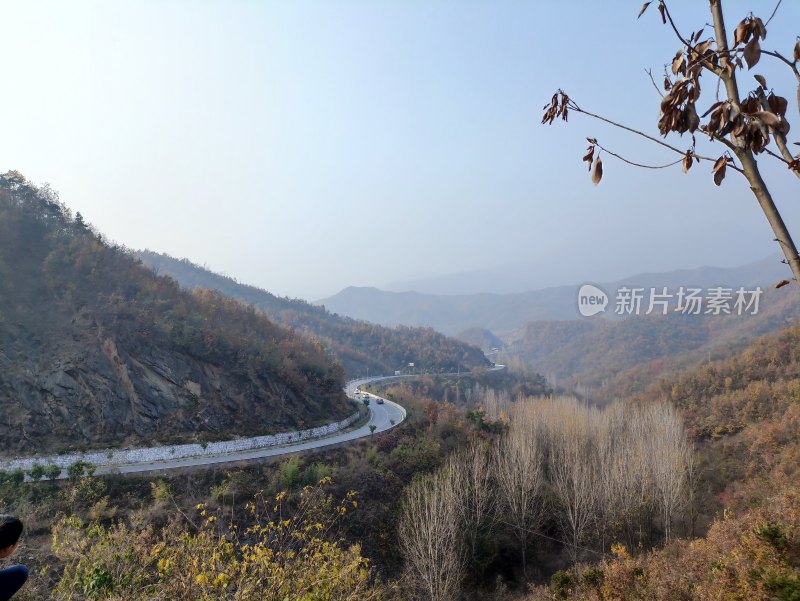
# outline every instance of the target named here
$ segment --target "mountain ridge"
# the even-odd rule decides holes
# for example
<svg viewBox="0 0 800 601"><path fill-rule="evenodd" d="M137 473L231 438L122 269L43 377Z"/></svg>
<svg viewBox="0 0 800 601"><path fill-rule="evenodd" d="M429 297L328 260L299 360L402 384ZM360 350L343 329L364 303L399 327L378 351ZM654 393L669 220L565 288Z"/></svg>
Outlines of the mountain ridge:
<svg viewBox="0 0 800 601"><path fill-rule="evenodd" d="M347 374L352 377L369 373L387 373L407 369L409 363L414 363L416 369L422 371L449 371L477 367L488 367L489 363L479 349L461 341L446 337L430 328L399 325L389 328L329 312L326 308L311 304L301 300L276 296L263 289L239 282L233 278L214 273L189 261L145 250L134 253L144 264L160 273L170 276L186 289L204 288L217 290L256 308L270 319L317 339L341 362Z"/></svg>
<svg viewBox="0 0 800 601"><path fill-rule="evenodd" d="M507 335L531 321L578 319L577 296L580 284L506 294L487 292L465 295L434 295L414 291L394 292L371 287L348 287L333 296L316 301L333 312L390 326L402 323L407 325L432 327L451 336L471 328L487 329L499 336ZM608 283L589 282L597 285L611 295L613 290L622 287L660 287L697 286L705 288L722 285L731 287L744 286L768 286L786 275L786 268L775 258L770 257L734 268L705 267L675 270L670 272L645 272ZM606 316L613 318L613 314L607 311Z"/></svg>
<svg viewBox="0 0 800 601"><path fill-rule="evenodd" d="M153 274L121 247L111 245L66 208L48 188L36 188L16 171L0 175L0 416L0 451L8 453L29 452L57 452L152 442L200 441L232 435L263 434L317 425L348 416L353 411L342 390L344 374L316 342L303 339L287 328L274 324L242 304L209 291L190 293L181 290L173 280Z"/></svg>

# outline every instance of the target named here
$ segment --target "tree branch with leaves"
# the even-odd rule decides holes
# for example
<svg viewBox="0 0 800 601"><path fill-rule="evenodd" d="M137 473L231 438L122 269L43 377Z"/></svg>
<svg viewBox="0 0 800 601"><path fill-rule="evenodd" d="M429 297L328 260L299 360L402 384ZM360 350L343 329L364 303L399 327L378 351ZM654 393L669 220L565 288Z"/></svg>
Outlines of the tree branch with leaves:
<svg viewBox="0 0 800 601"><path fill-rule="evenodd" d="M800 111L800 36L796 41L789 58L777 50L766 50L761 47L767 36L767 27L780 6L780 0L766 22L751 13L743 18L735 27L732 42L729 46L721 0L708 0L713 26L713 35L705 35L705 26L687 36L683 34L671 15L666 0L650 0L643 5L639 13L640 18L655 1L663 24L669 26L681 45L665 70L658 125L660 138L585 109L562 90L558 90L544 107L543 124L551 124L558 120L567 121L570 112L582 114L638 136L681 156L667 164L649 165L625 157L604 147L594 137L588 138L589 146L582 160L588 163L593 183L599 184L603 176L602 152L633 166L650 169L662 169L680 165L684 173L700 162L709 162L714 184L720 187L729 169L743 175L770 225L796 283L800 287L800 255L758 165L757 156L779 161L800 179L800 154L792 155L788 138L790 124L787 115L789 101L769 87L764 76L753 73L758 86L741 97L738 76L753 69L765 55L787 66L797 81L797 107ZM714 98L701 115L698 109L703 94L702 75L710 76L716 84ZM719 156L708 156L697 151L697 135L707 136L711 142L725 147ZM691 136L691 144L687 150L665 141L673 134ZM788 285L790 280L781 280L775 287ZM725 96L720 98L721 87Z"/></svg>

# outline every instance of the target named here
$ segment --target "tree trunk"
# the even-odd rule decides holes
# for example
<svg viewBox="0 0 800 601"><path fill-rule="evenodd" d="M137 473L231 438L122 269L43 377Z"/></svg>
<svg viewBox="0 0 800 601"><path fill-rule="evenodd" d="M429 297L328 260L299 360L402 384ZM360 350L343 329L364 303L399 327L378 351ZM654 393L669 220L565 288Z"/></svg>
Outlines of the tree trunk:
<svg viewBox="0 0 800 601"><path fill-rule="evenodd" d="M737 145L735 153L741 163L745 176L775 235L776 240L780 245L797 285L800 286L800 255L788 230L759 171L757 163L751 150ZM728 63L727 55L729 51L722 7L722 0L709 0L714 27L718 51L721 57L722 74L720 76L724 83L729 100L738 106L740 101L737 82L735 77L728 74L726 67ZM798 101L800 104L800 89ZM735 138L732 142L736 144Z"/></svg>

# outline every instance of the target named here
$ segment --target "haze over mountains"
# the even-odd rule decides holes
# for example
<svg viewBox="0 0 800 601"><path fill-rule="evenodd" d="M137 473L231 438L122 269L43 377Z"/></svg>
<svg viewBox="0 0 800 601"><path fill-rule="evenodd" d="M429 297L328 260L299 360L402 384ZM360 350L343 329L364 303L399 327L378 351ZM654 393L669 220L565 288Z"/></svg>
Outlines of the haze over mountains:
<svg viewBox="0 0 800 601"><path fill-rule="evenodd" d="M254 307L272 320L321 341L329 352L340 362L350 377L367 374L390 374L397 370L405 369L412 362L418 371L448 372L478 367L487 367L489 363L478 348L453 338L449 338L428 327L409 327L401 324L391 328L331 313L322 308L300 300L279 297L259 288L238 282L232 278L214 273L185 259L176 259L167 255L146 251L140 251L135 254L140 260L160 274L172 277L186 289L212 289Z"/></svg>
<svg viewBox="0 0 800 601"><path fill-rule="evenodd" d="M415 291L395 292L369 288L347 287L336 295L317 301L332 312L389 326L400 324L432 327L448 335L456 335L470 328L484 328L499 336L507 335L531 321L576 319L580 317L577 308L577 291L584 282L577 282L573 285L506 294L483 292L475 294L428 294ZM714 286L737 287L769 286L786 275L789 270L775 257L770 257L743 266L730 268L704 267L660 273L645 273L598 285L612 297L615 290L621 287L666 287L674 290L681 286L693 286L707 289ZM605 317L614 318L612 306L605 313ZM442 285L446 287L447 277Z"/></svg>
<svg viewBox="0 0 800 601"><path fill-rule="evenodd" d="M492 268L471 270L393 281L377 288L392 292L405 292L412 291L428 295L450 295L460 296L487 293L504 295L515 294L574 285L598 280L596 269L583 267L579 261L565 261L563 256L547 256L535 261L500 265ZM766 259L729 267L700 267L693 269L679 269L672 271L659 271L644 273L629 277L628 273L607 266L602 270L605 275L601 280L607 282L621 282L629 280L646 283L651 275L661 278L666 274L674 274L678 279L697 274L698 281L713 281L716 277L725 278L731 271L739 273L744 279L750 279L750 275L757 276L764 267L773 268ZM666 285L658 281L652 285ZM783 256L775 253L776 260ZM775 269L769 269L767 273L773 273Z"/></svg>
<svg viewBox="0 0 800 601"><path fill-rule="evenodd" d="M389 325L399 323L430 326L487 350L501 349L489 355L496 361L531 369L546 376L551 384L587 395L596 400L608 399L629 389L630 381L685 367L701 359L726 355L733 350L742 348L759 336L775 333L792 323L800 310L797 296L790 288L774 289L773 284L787 275L788 269L775 256L734 268L705 267L660 273L645 273L598 285L609 295L609 305L604 313L588 318L579 315L577 299L580 284L509 294L486 293L454 295L383 291L373 288L348 288L320 303L332 311ZM673 295L680 286L701 288L704 292L716 286L752 290L760 286L763 291L756 314L688 315L671 311L667 314L636 315L622 318L614 312L616 291L623 287L661 290L665 286Z"/></svg>

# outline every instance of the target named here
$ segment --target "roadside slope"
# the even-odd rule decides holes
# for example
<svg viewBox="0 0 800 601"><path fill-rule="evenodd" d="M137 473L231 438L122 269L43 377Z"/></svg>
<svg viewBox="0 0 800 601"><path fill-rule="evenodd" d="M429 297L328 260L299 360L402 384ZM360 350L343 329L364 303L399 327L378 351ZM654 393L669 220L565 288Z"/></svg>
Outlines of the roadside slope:
<svg viewBox="0 0 800 601"><path fill-rule="evenodd" d="M341 368L332 362L321 345L303 338L236 301L208 291L194 294L180 289L172 279L156 276L121 248L109 245L79 217L74 218L51 191L34 187L19 174L11 171L0 178L0 453L11 454L206 440L306 428L346 417L353 411L342 392L344 382Z"/></svg>

